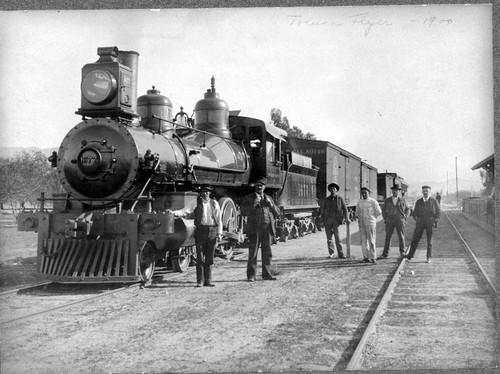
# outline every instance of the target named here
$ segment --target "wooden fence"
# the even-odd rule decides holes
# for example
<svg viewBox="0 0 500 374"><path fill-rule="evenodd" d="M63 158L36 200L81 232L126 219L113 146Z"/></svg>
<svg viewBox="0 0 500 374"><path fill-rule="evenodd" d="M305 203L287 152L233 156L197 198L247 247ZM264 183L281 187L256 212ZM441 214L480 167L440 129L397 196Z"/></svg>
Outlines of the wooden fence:
<svg viewBox="0 0 500 374"><path fill-rule="evenodd" d="M494 199L490 198L478 198L472 197L463 200L463 205L462 209L466 217L486 230L491 233L495 235L495 203Z"/></svg>

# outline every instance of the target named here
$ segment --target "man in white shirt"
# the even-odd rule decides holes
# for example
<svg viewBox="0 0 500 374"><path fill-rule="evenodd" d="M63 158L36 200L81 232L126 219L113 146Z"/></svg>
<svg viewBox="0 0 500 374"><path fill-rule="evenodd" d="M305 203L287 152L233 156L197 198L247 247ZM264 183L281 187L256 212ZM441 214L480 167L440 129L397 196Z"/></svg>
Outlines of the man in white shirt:
<svg viewBox="0 0 500 374"><path fill-rule="evenodd" d="M381 213L380 207L377 201L369 196L370 190L366 187L361 188L361 199L358 201L356 209L356 215L358 219L359 232L360 232L361 245L364 259L361 262L376 264L376 250L375 246L376 234L376 219Z"/></svg>
<svg viewBox="0 0 500 374"><path fill-rule="evenodd" d="M176 216L185 216L193 212L194 214L194 223L196 228L195 232L196 254L197 287L205 286L210 287L216 286L212 282L212 270L214 259L215 250L222 237L222 227L220 207L216 199L210 198L210 194L213 190L209 185L202 185L200 188L200 194L197 199L195 207L189 206L177 211L171 212Z"/></svg>

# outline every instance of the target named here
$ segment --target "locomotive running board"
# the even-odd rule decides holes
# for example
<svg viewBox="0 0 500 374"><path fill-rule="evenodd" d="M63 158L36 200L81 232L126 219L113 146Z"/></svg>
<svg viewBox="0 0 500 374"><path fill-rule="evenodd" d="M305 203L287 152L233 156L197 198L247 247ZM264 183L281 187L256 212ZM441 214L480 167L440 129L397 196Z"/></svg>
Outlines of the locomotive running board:
<svg viewBox="0 0 500 374"><path fill-rule="evenodd" d="M61 238L63 239L44 239L43 244L38 256L39 272L51 280L66 283L74 283L123 282L137 281L141 279L137 274L137 255L136 251L131 251L129 240L86 240Z"/></svg>

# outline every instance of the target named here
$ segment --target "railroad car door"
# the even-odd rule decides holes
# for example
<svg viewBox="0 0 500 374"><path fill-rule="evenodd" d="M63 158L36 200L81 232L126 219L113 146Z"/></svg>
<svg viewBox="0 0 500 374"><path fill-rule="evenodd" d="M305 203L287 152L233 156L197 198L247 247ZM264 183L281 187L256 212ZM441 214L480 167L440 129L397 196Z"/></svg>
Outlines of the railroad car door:
<svg viewBox="0 0 500 374"><path fill-rule="evenodd" d="M377 199L377 172L378 170L374 168L370 168L369 171L369 188L372 192L372 197L376 199Z"/></svg>
<svg viewBox="0 0 500 374"><path fill-rule="evenodd" d="M351 157L345 156L346 160L346 195L345 199L348 206L352 207L356 205L360 197L360 193L361 183L360 176L361 160Z"/></svg>

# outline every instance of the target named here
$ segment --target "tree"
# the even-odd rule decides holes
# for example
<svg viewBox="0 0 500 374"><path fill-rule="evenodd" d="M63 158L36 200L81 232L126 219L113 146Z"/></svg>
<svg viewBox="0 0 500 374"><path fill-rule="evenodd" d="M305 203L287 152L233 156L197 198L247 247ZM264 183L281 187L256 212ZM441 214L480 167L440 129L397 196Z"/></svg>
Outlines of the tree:
<svg viewBox="0 0 500 374"><path fill-rule="evenodd" d="M24 151L19 153L14 157L8 160L4 159L0 160L0 200L4 203L9 203L13 209L23 208L27 202L34 206L38 205L37 199L43 191L48 195L53 193L62 192L62 188L58 180L55 169L51 168L46 156L39 151Z"/></svg>
<svg viewBox="0 0 500 374"><path fill-rule="evenodd" d="M315 135L311 133L304 134L302 130L296 126L290 126L289 122L286 116L282 118L282 111L276 108L272 108L270 114L271 120L275 126L284 130L287 132L287 138L294 138L314 140L317 139Z"/></svg>

